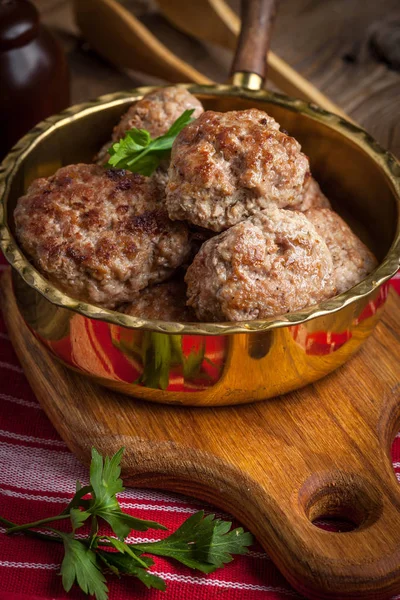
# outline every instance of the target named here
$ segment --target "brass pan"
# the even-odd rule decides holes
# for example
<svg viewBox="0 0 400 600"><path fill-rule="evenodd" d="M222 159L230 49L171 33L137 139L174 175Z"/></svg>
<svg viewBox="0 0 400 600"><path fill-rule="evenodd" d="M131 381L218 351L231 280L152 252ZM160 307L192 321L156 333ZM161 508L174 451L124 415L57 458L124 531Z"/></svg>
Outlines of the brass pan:
<svg viewBox="0 0 400 600"><path fill-rule="evenodd" d="M380 265L367 278L347 292L304 310L265 320L236 323L185 323L144 320L78 301L64 294L45 279L24 255L14 238L13 212L18 198L35 178L49 175L62 165L90 161L109 136L112 127L131 104L153 89L148 87L102 97L93 102L77 105L39 124L13 148L0 167L0 246L12 267L16 299L24 319L49 350L67 365L107 386L130 395L157 402L193 405L239 404L273 397L301 387L328 374L348 360L371 333L381 315L387 295L387 281L398 271L400 255L400 164L364 131L353 124L316 106L262 89L268 38L267 31L273 15L274 3L269 0L243 2L242 32L233 67L232 85L184 85L209 109L224 111L254 107L266 111L297 139L310 159L312 172L337 210L378 257Z"/></svg>

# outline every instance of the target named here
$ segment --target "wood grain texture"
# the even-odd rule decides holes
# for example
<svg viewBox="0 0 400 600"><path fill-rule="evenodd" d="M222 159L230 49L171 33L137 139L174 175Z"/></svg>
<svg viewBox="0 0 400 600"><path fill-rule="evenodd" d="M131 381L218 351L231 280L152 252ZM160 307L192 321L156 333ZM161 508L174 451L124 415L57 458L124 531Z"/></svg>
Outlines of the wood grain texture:
<svg viewBox="0 0 400 600"><path fill-rule="evenodd" d="M124 463L126 483L182 490L230 510L253 531L293 585L310 598L388 598L399 591L399 556L390 550L399 543L399 500L397 484L388 456L391 439L400 424L399 300L390 298L381 324L356 358L332 376L304 390L267 403L250 406L201 410L170 408L136 402L94 386L50 360L13 311L7 310L12 338L36 393L74 452L87 463L91 444L110 453L123 444L130 444L131 452ZM399 0L282 0L274 31L272 48L361 124L384 145L400 156L399 96L400 76L370 54L368 40L370 28L399 13ZM117 71L82 41L73 21L69 0L35 0L47 24L59 34L68 55L72 77L72 98L74 103L122 89L165 81L139 71ZM164 44L214 81L226 81L232 54L208 43L201 43L171 27L158 12L144 10L141 2L141 19ZM338 506L342 514L360 522L365 515L376 522L368 527L368 519L358 532L342 534L323 533L309 524L324 511L334 514ZM357 564L353 550L367 552L378 578ZM128 0L124 4L136 11L139 2ZM92 438L85 438L88 425L92 427ZM73 427L74 438L68 441L68 428ZM102 422L112 413L112 426ZM1 301L12 307L11 295Z"/></svg>
<svg viewBox="0 0 400 600"><path fill-rule="evenodd" d="M124 444L123 477L127 485L163 488L183 492L211 502L231 512L253 532L293 586L309 598L322 599L340 598L387 599L400 591L400 491L389 457L392 439L400 423L400 298L389 297L386 311L373 336L353 360L334 374L302 390L271 401L238 407L198 409L157 405L138 401L101 388L64 367L53 359L27 329L17 312L8 272L2 279L2 304L10 336L29 381L47 414L71 450L87 465L90 461L90 448L95 445L102 454L111 454ZM350 519L358 526L354 531L341 534L326 532L314 526L312 521L324 515L338 515Z"/></svg>
<svg viewBox="0 0 400 600"><path fill-rule="evenodd" d="M239 17L224 0L197 0L195 4L188 4L183 0L157 0L157 4L163 14L173 26L202 41L207 41L234 51L236 47L240 29L240 21ZM340 108L324 95L309 81L273 52L269 51L266 58L266 63L262 66L268 70L267 87L276 87L290 96L297 97L314 103L333 113L349 118Z"/></svg>
<svg viewBox="0 0 400 600"><path fill-rule="evenodd" d="M393 20L400 14L400 6L398 0L326 0L284 0L281 4L276 22L271 48L314 84L386 147L400 156L399 102L400 90L400 74L392 70L376 58L369 48L370 31L386 19Z"/></svg>
<svg viewBox="0 0 400 600"><path fill-rule="evenodd" d="M370 31L384 20L396 18L400 12L398 0L315 0L281 0L272 38L272 50L293 67L366 129L386 147L400 156L400 131L399 116L400 74L388 68L369 51L368 42ZM73 22L70 0L34 0L42 13L43 19L60 37L67 51L72 73L72 99L74 103L87 100L100 94L165 81L165 79L152 77L140 70L125 72L119 71L109 65L85 44L81 43L78 31ZM163 44L212 80L226 82L233 54L212 44L198 41L172 27L154 8L154 2L143 0L124 0L124 6L140 15L140 19ZM228 0L235 10L239 5L239 0Z"/></svg>
<svg viewBox="0 0 400 600"><path fill-rule="evenodd" d="M242 2L241 9L241 20L242 24L240 34L237 43L237 47L231 69L231 76L236 72L246 72L255 73L265 80L267 73L267 64L265 58L269 50L273 24L276 16L277 0L253 0L250 2Z"/></svg>
<svg viewBox="0 0 400 600"><path fill-rule="evenodd" d="M188 81L203 84L211 83L211 80L174 54L164 45L130 12L121 4L115 0L74 0L73 4L76 23L84 36L99 53L115 65L135 69L142 69L154 76L161 76L172 82Z"/></svg>

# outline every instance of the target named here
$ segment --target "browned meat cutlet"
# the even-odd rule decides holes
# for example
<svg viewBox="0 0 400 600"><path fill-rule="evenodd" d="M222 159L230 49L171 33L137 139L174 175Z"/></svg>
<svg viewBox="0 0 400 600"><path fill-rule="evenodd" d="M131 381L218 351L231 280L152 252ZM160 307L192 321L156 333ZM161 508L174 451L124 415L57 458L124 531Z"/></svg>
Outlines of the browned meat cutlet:
<svg viewBox="0 0 400 600"><path fill-rule="evenodd" d="M147 178L122 170L106 169L96 165L77 164L61 168L52 177L35 180L24 196L19 199L15 212L16 233L24 250L32 259L37 268L62 290L75 298L108 307L130 301L139 290L152 283L157 283L166 279L186 260L190 251L189 228L183 223L172 222L155 197L153 187Z"/></svg>
<svg viewBox="0 0 400 600"><path fill-rule="evenodd" d="M154 90L132 105L114 128L111 139L103 146L94 160L98 164L104 164L108 162L109 158L108 150L112 144L123 138L128 130L135 128L148 130L153 138L165 134L178 117L186 110L195 110L192 116L196 118L203 112L203 108L199 100L184 88L176 86L171 86ZM163 161L159 168L151 175L151 179L158 190L164 193L157 195L160 199L165 200L165 190L168 180L168 172L169 161Z"/></svg>
<svg viewBox="0 0 400 600"><path fill-rule="evenodd" d="M181 131L173 145L167 190L167 209L172 219L187 220L193 224L219 232L245 219L250 215L271 205L282 207L298 203L301 199L305 179L309 171L308 159L301 151L299 143L293 138L279 131L279 124L266 113L256 109L223 113L207 111Z"/></svg>
<svg viewBox="0 0 400 600"><path fill-rule="evenodd" d="M366 277L378 264L376 259L372 253L354 233L339 215L333 211L326 208L312 208L304 213L307 218L311 221L317 231L325 241L332 257L333 265L333 274L338 293L345 292Z"/></svg>
<svg viewBox="0 0 400 600"><path fill-rule="evenodd" d="M138 293L133 301L129 304L119 309L126 314L140 318L168 321L185 322L197 321L194 311L186 305L186 286L184 282L179 280L173 280L159 284L147 287Z"/></svg>
<svg viewBox="0 0 400 600"><path fill-rule="evenodd" d="M312 208L326 208L331 209L331 204L327 197L325 196L316 180L312 177L309 177L305 183L303 192L300 203L290 207L290 208L304 212Z"/></svg>
<svg viewBox="0 0 400 600"><path fill-rule="evenodd" d="M294 311L316 304L336 294L332 273L333 268L331 255L323 239L302 213L270 207L258 213L205 242L187 272L185 279L188 286L188 304L193 307L200 321L239 321L261 319Z"/></svg>
<svg viewBox="0 0 400 600"><path fill-rule="evenodd" d="M147 179L152 187L154 199L160 204L165 204L166 188L168 181L168 163L163 160L159 167ZM97 156L94 161L96 164L105 166L109 159L108 149L110 148L112 142L108 142L102 149Z"/></svg>
<svg viewBox="0 0 400 600"><path fill-rule="evenodd" d="M184 88L176 86L174 86L157 89L144 96L141 100L131 106L126 113L122 116L120 121L113 130L112 139L113 143L124 137L127 131L133 128L142 129L146 129L153 138L157 137L164 134L184 111L194 109L193 118L197 118L203 111L203 107L199 100Z"/></svg>

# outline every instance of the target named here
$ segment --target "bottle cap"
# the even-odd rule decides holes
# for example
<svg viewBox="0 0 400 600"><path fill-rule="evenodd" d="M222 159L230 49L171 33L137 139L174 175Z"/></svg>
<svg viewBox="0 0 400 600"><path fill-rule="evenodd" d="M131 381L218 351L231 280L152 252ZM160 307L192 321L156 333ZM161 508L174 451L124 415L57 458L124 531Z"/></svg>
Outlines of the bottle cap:
<svg viewBox="0 0 400 600"><path fill-rule="evenodd" d="M25 45L38 35L39 15L37 10L34 5L27 0L0 0L0 51L8 50Z"/></svg>

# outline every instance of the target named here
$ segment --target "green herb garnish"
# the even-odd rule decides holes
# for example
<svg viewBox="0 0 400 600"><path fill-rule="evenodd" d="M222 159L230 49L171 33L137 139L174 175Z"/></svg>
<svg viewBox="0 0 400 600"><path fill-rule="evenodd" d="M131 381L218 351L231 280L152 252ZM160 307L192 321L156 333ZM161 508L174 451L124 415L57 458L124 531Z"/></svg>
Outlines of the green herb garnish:
<svg viewBox="0 0 400 600"><path fill-rule="evenodd" d="M205 349L204 343L199 350L193 349L187 357L183 354L181 345L183 336L177 335L166 336L156 332L145 332L143 337L142 346L139 356L141 358L143 366L143 372L137 380L137 383L143 384L147 387L157 389L167 389L169 382L170 369L176 365L182 366L183 375L186 380L190 380L199 374L204 359Z"/></svg>
<svg viewBox="0 0 400 600"><path fill-rule="evenodd" d="M7 534L23 531L27 534L47 541L63 543L65 552L61 567L63 588L68 592L75 583L87 594L96 596L96 600L108 600L108 591L104 571L110 571L118 576L129 574L143 583L147 587L165 591L166 587L164 580L148 571L155 562L144 553L175 559L190 568L209 574L233 559L232 554L245 554L252 542L252 536L241 528L231 530L231 523L216 519L214 515L204 516L203 510L193 514L172 534L160 541L129 544L124 541L131 530L167 529L162 525L156 522L136 518L122 511L115 494L124 490L120 476L123 447L113 457L104 459L93 447L90 471L90 485L82 487L77 481L76 494L61 514L19 526L1 517L0 521L8 527ZM55 529L46 524L67 518L71 521L72 532L68 533ZM99 520L107 521L117 537L99 534ZM86 537L75 538L75 531L86 522L90 522L90 532ZM50 534L34 531L39 527L50 532Z"/></svg>
<svg viewBox="0 0 400 600"><path fill-rule="evenodd" d="M134 128L126 132L125 137L111 146L108 152L110 156L107 166L129 170L149 177L159 165L161 161L169 156L174 140L183 128L194 120L191 116L195 109L185 110L180 117L176 120L165 134L154 139L152 138L147 130Z"/></svg>

